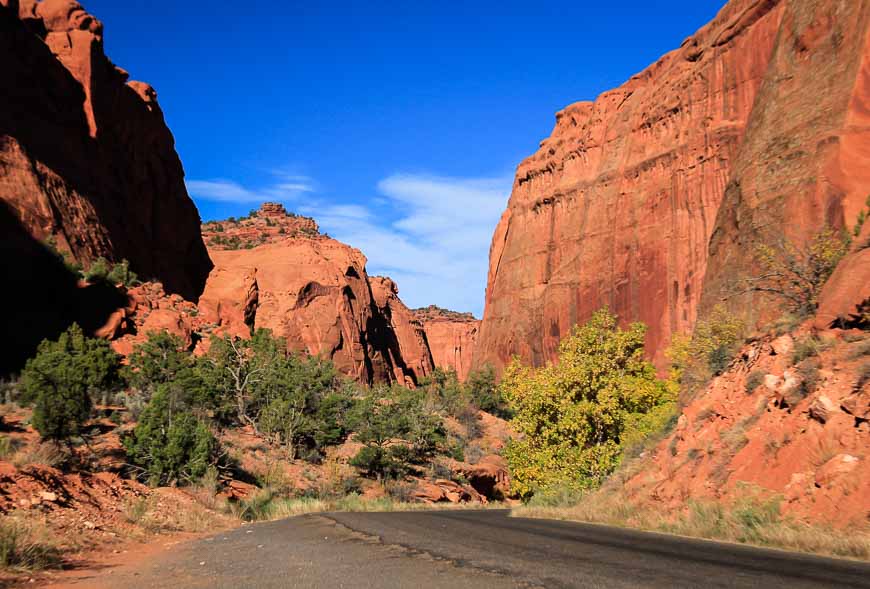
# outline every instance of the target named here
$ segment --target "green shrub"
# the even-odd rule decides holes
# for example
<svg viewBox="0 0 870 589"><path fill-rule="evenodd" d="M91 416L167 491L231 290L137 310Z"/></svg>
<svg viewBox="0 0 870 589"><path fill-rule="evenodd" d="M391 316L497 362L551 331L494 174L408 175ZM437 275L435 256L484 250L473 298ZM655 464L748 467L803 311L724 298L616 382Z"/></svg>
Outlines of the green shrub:
<svg viewBox="0 0 870 589"><path fill-rule="evenodd" d="M418 464L433 456L446 440L442 419L426 409L426 392L421 390L410 390L399 387L390 388L381 386L373 389L355 404L350 419L351 429L356 432L356 440L366 445L350 463L368 475L379 478L403 476L411 464ZM395 443L400 439L405 443Z"/></svg>
<svg viewBox="0 0 870 589"><path fill-rule="evenodd" d="M670 380L680 384L681 392L681 400L685 403L692 399L703 386L714 376L726 370L740 345L745 327L744 323L721 306L717 306L704 318L699 320L691 337L675 335L666 353L672 364Z"/></svg>
<svg viewBox="0 0 870 589"><path fill-rule="evenodd" d="M726 371L733 357L733 350L728 346L720 345L708 354L708 365L711 372L714 376L719 375Z"/></svg>
<svg viewBox="0 0 870 589"><path fill-rule="evenodd" d="M501 390L496 384L495 371L492 365L487 364L483 369L471 372L465 384L468 391L471 402L481 410L504 419L510 419L512 415L507 403L503 397Z"/></svg>
<svg viewBox="0 0 870 589"><path fill-rule="evenodd" d="M347 437L349 415L357 388L341 377L332 363L315 357L305 357L288 353L285 340L275 337L267 330L259 329L249 339L215 338L207 355L198 361L198 373L202 379L203 391L209 392L202 402L211 409L219 421L224 424L249 425L286 449L292 458L299 454L319 456L323 447L340 443Z"/></svg>
<svg viewBox="0 0 870 589"><path fill-rule="evenodd" d="M57 341L44 340L38 347L36 355L27 362L21 374L20 384L23 400L33 404L33 425L43 438L57 442L69 442L72 438L83 434L83 426L90 416L92 404L92 395L116 388L119 382L118 374L120 366L119 357L104 340L85 337L78 324L73 324L67 331L60 335Z"/></svg>
<svg viewBox="0 0 870 589"><path fill-rule="evenodd" d="M164 331L149 332L145 341L135 347L133 351L128 357L128 365L123 372L127 383L132 387L151 394L155 388L163 384L178 383L197 390L202 386L195 369L195 361L181 337Z"/></svg>
<svg viewBox="0 0 870 589"><path fill-rule="evenodd" d="M105 282L111 270L109 263L104 257L99 257L92 262L84 274L86 280L91 283Z"/></svg>
<svg viewBox="0 0 870 589"><path fill-rule="evenodd" d="M132 286L138 282L138 278L136 274L129 269L129 262L125 259L118 263L112 264L105 258L101 256L94 260L84 273L85 279L90 283L94 284L103 282L111 284L122 284L125 286Z"/></svg>
<svg viewBox="0 0 870 589"><path fill-rule="evenodd" d="M140 417L139 421L132 434L124 439L124 445L131 463L140 467L144 478L152 485L165 485L173 483L190 483L200 479L217 460L219 448L218 443L206 423L185 409L174 404L166 384L159 387Z"/></svg>
<svg viewBox="0 0 870 589"><path fill-rule="evenodd" d="M109 283L114 284L122 284L125 286L132 286L138 283L138 278L137 274L131 271L129 267L129 262L124 258L120 263L114 264L106 277Z"/></svg>
<svg viewBox="0 0 870 589"><path fill-rule="evenodd" d="M408 463L409 453L407 446L398 445L387 448L376 446L364 446L350 461L351 466L360 469L366 476L374 477L379 480L388 479L398 479L408 473L409 467Z"/></svg>

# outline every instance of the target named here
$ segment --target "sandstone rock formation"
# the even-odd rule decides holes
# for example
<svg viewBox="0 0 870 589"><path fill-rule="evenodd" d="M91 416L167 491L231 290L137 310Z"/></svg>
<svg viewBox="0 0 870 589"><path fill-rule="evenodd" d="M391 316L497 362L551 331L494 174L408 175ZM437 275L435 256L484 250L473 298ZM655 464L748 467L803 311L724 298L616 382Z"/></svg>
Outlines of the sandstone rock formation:
<svg viewBox="0 0 870 589"><path fill-rule="evenodd" d="M21 1L16 15L15 2L0 10L0 51L6 68L0 82L0 196L38 240L51 236L79 261L86 264L100 255L115 260L126 258L141 277L161 280L168 290L194 300L201 291L211 266L198 230L199 216L185 189L183 170L153 88L141 82L128 81L128 74L112 64L103 52L102 24L71 0Z"/></svg>
<svg viewBox="0 0 870 589"><path fill-rule="evenodd" d="M398 286L388 277L375 276L370 278L373 301L377 309L375 331L369 334L370 339L381 343L388 365L392 366L394 380L399 383L412 386L425 377L431 374L435 367L427 335L423 325L398 297Z"/></svg>
<svg viewBox="0 0 870 589"><path fill-rule="evenodd" d="M199 232L198 214L184 187L182 167L152 87L139 82L129 82L127 73L113 65L103 52L102 25L72 0L3 0L0 4L0 187L4 228L29 235L14 238L17 246L5 242L4 261L21 266L19 275L4 271L11 281L4 296L13 298L4 308L17 310L18 317L9 321L9 339L26 357L41 338L55 335L73 320L97 325L106 318L100 301L89 302L83 291L73 294L74 275L46 282L44 274L53 273L38 245L49 238L84 266L99 256L118 261L125 257L140 277L160 279L169 291L194 299L200 294L211 265ZM19 361L4 361L0 370L14 369ZM19 319L26 324L29 317L35 320L25 329L16 329Z"/></svg>
<svg viewBox="0 0 870 589"><path fill-rule="evenodd" d="M593 102L578 102L559 112L553 134L542 142L538 152L520 164L509 203L493 237L484 317L474 362L502 365L515 353L536 365L555 358L559 339L605 304L627 321L640 320L648 325L647 348L661 366L671 333L691 331L701 308L711 308L738 274L751 272L753 245L784 229L795 239L805 238L825 224L851 227L870 190L868 158L868 3L864 0L731 0L713 21L621 87L603 94ZM851 310L867 295L865 286L834 289ZM742 311L760 308L740 301Z"/></svg>
<svg viewBox="0 0 870 589"><path fill-rule="evenodd" d="M461 382L465 381L471 369L474 350L481 322L469 313L458 313L432 305L428 307L414 310L414 316L421 322L427 338L435 367L455 370Z"/></svg>
<svg viewBox="0 0 870 589"><path fill-rule="evenodd" d="M366 271L366 258L360 251L320 234L314 220L288 213L281 205L266 203L251 216L237 220L205 223L203 233L215 265L199 303L202 319L215 326L213 332L246 335L251 329L266 328L287 339L288 348L331 359L341 371L363 382L393 382L413 386L433 370L431 355L421 325L399 299L397 286L389 278L369 277Z"/></svg>

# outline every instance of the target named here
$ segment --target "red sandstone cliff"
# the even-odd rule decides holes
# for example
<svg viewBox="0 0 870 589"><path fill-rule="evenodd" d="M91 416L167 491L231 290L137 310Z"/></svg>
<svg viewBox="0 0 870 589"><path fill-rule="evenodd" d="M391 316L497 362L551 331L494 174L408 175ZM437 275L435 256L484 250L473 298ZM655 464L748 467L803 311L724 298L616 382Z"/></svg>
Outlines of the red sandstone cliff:
<svg viewBox="0 0 870 589"><path fill-rule="evenodd" d="M853 232L861 212L867 213L870 190L870 3L865 0L783 0L779 9L782 15L777 39L742 143L732 168L712 236L701 311L718 303L738 278L759 274L752 261L758 244L772 245L783 238L802 246L826 226ZM857 306L870 298L870 224L865 224L852 245L852 253L841 263L822 293L816 327L824 328L855 311ZM732 309L761 325L778 312L776 301L749 294L729 299Z"/></svg>
<svg viewBox="0 0 870 589"><path fill-rule="evenodd" d="M708 260L708 244L734 161L740 154L747 125L773 53L786 2L774 0L733 0L711 22L674 50L615 90L605 92L594 101L576 103L559 112L553 134L541 143L539 151L519 165L510 201L492 240L485 312L474 363L504 364L514 353L538 365L554 357L560 340L575 323L585 321L594 310L606 304L625 320L641 320L649 326L648 347L659 360L672 332L690 330L696 318Z"/></svg>
<svg viewBox="0 0 870 589"><path fill-rule="evenodd" d="M465 381L471 371L473 354L481 322L469 313L459 313L433 306L413 310L414 316L421 322L428 341L435 367L455 370L461 382Z"/></svg>
<svg viewBox="0 0 870 589"><path fill-rule="evenodd" d="M153 89L145 83L128 81L127 73L113 65L103 52L102 24L71 0L0 0L0 222L4 231L3 255L6 283L3 296L4 328L17 351L0 362L0 373L15 368L43 337L55 335L74 319L90 329L98 326L118 300L111 292L95 297L96 289L76 289L75 278L45 254L39 242L51 238L84 266L100 255L112 260L128 259L141 278L162 280L168 291L196 299L212 266L200 235L198 213L185 188L183 171Z"/></svg>

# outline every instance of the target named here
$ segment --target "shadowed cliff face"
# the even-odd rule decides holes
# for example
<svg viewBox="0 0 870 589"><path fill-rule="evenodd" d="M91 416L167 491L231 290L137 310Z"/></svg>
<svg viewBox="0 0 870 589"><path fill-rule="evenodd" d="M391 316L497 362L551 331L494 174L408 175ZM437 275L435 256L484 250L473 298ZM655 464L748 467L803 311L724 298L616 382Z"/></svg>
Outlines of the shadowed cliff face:
<svg viewBox="0 0 870 589"><path fill-rule="evenodd" d="M86 330L92 332L105 323L111 313L126 302L126 295L109 285L79 285L76 276L68 271L62 260L30 235L7 205L0 200L0 258L3 262L4 287L0 291L0 301L4 314L0 329L4 352L0 356L0 377L18 371L44 338L55 339L75 321Z"/></svg>
<svg viewBox="0 0 870 589"><path fill-rule="evenodd" d="M184 187L183 170L152 87L140 82L129 82L127 73L113 65L103 53L102 24L70 0L21 1L3 0L0 4L0 138L0 198L25 229L37 240L54 237L59 246L85 265L100 255L112 260L128 259L141 278L162 280L167 290L194 300L201 292L211 264L200 235L198 214Z"/></svg>
<svg viewBox="0 0 870 589"><path fill-rule="evenodd" d="M486 305L474 365L490 362L500 368L515 354L536 365L555 359L558 343L574 324L587 320L593 311L606 305L626 322L638 320L648 324L647 349L660 367L665 363L664 351L673 333L691 331L701 309L712 308L731 272L749 269L749 241L763 208L770 228L784 226L805 237L827 222L836 226L857 213L867 195L866 82L858 77L865 69L868 1L862 0L731 0L711 23L619 88L602 94L593 102L575 103L558 114L555 128L536 153L519 165L509 204L495 232L491 248Z"/></svg>

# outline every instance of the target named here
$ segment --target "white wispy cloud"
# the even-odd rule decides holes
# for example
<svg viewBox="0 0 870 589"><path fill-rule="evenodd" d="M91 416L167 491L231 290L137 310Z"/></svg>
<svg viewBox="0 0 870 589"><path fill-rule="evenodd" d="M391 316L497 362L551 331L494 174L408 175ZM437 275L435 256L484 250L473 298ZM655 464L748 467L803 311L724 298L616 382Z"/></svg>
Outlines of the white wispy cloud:
<svg viewBox="0 0 870 589"><path fill-rule="evenodd" d="M266 171L267 182L259 186L247 186L228 179L187 180L188 191L196 199L233 203L286 202L291 208L314 217L322 229L337 239L361 250L367 256L369 274L389 275L399 286L401 299L411 308L435 304L461 311L473 311L478 317L482 314L488 266L488 253L492 234L509 196L512 180L510 176L487 178L460 178L421 174L396 173L377 182L377 196L354 202L342 202L317 196L317 183L310 177L276 169Z"/></svg>
<svg viewBox="0 0 870 589"><path fill-rule="evenodd" d="M297 198L300 194L315 191L315 184L312 179L304 176L286 174L276 171L272 175L271 182L263 186L256 188L245 187L234 181L225 179L191 180L186 181L187 188L192 197L204 200L237 203L258 203L266 201L291 201Z"/></svg>
<svg viewBox="0 0 870 589"><path fill-rule="evenodd" d="M303 210L316 218L321 227L334 237L359 249L367 256L369 274L388 274L399 285L401 299L412 308L433 303L460 311L471 311L479 316L482 312L488 265L489 246L493 231L506 204L512 181L511 177L491 178L455 178L414 174L395 174L377 183L382 198L371 199L371 204L391 211L392 222L381 220L384 216L362 205L311 204Z"/></svg>

